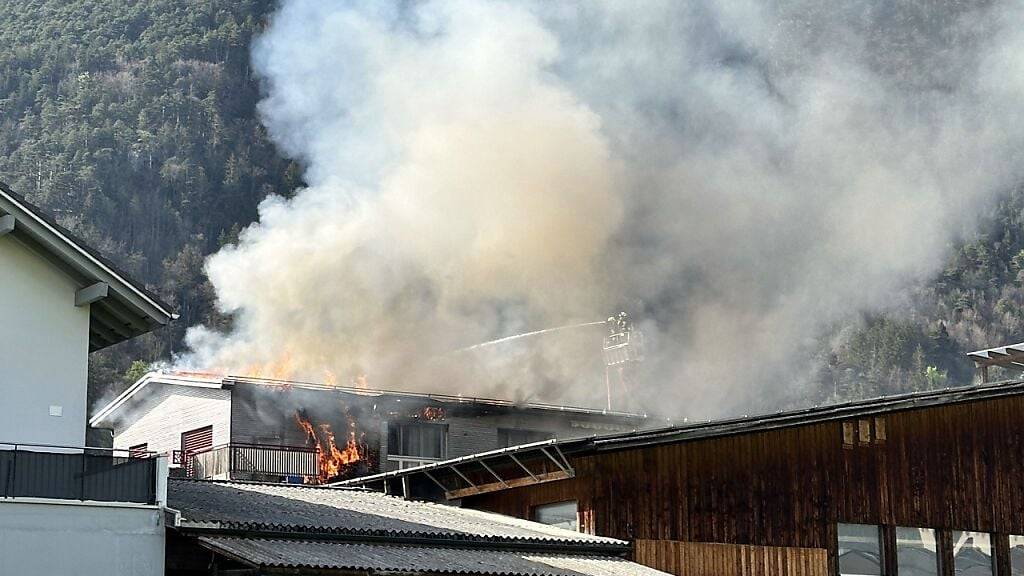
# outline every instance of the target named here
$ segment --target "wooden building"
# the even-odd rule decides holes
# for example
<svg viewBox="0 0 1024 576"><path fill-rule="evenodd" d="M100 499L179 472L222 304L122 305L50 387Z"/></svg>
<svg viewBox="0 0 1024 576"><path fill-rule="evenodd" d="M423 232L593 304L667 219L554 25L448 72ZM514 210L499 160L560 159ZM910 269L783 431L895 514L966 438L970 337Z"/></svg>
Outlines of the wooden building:
<svg viewBox="0 0 1024 576"><path fill-rule="evenodd" d="M399 485L414 496L460 498L462 506L577 527L587 533L633 541L635 560L666 572L691 575L765 574L783 575L868 574L890 576L1024 574L1024 382L1008 382L874 399L759 417L703 423L650 431L537 444L353 481L349 484L396 491ZM545 475L555 467L564 467L560 474Z"/></svg>

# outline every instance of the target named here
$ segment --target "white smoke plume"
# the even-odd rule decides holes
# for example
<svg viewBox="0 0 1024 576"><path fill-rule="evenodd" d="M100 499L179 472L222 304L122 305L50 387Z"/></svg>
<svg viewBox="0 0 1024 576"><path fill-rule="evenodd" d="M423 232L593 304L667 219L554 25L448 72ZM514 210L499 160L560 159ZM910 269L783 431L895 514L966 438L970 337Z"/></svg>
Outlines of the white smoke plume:
<svg viewBox="0 0 1024 576"><path fill-rule="evenodd" d="M623 306L640 315L651 345L642 394L664 413L712 415L767 404L782 387L799 386L812 361L800 355L822 331L865 310L884 309L905 288L936 271L951 240L973 222L975 213L1020 179L1024 138L1024 35L1016 24L1024 16L1014 3L828 2L824 0L665 2L339 2L286 0L254 47L254 62L267 90L259 112L282 152L305 163L307 187L288 200L273 196L260 206L260 221L207 263L222 309L236 318L229 334L194 327L182 365L317 379L367 374L372 386L602 404L600 329L472 354L446 354L478 342L529 330L602 319Z"/></svg>

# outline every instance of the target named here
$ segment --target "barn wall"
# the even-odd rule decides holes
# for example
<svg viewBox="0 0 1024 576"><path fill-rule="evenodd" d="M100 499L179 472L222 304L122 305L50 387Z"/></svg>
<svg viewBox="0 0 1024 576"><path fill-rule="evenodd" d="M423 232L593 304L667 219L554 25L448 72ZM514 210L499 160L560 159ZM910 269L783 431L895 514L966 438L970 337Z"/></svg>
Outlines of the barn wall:
<svg viewBox="0 0 1024 576"><path fill-rule="evenodd" d="M636 540L635 545L634 561L665 572L690 576L825 576L829 573L827 551L823 549L803 548L789 548L725 544L684 542L668 540Z"/></svg>
<svg viewBox="0 0 1024 576"><path fill-rule="evenodd" d="M582 530L618 538L730 543L788 547L827 548L834 556L837 522L977 530L1001 533L1024 534L1024 437L1024 398L1005 398L920 409L845 422L835 421L762 432L574 457L577 478L464 499L464 505L527 518L535 505L573 499L579 502Z"/></svg>

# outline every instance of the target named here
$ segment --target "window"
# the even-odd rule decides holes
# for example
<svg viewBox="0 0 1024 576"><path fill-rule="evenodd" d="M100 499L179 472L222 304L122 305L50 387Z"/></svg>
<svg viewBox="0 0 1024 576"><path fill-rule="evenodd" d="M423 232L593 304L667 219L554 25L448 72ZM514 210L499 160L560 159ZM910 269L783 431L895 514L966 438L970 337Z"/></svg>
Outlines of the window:
<svg viewBox="0 0 1024 576"><path fill-rule="evenodd" d="M532 519L537 522L549 525L572 530L578 530L578 509L576 501L565 501L556 503L548 504L537 506L533 509Z"/></svg>
<svg viewBox="0 0 1024 576"><path fill-rule="evenodd" d="M843 576L879 576L883 575L880 531L879 526L854 524L838 524L838 552L839 574Z"/></svg>
<svg viewBox="0 0 1024 576"><path fill-rule="evenodd" d="M193 453L211 448L212 446L212 426L205 427L185 432L181 434L181 451L188 453Z"/></svg>
<svg viewBox="0 0 1024 576"><path fill-rule="evenodd" d="M148 443L143 443L133 446L129 447L129 458L145 458L148 454Z"/></svg>
<svg viewBox="0 0 1024 576"><path fill-rule="evenodd" d="M1009 548L1010 570L1011 576L1024 576L1024 535L1009 535Z"/></svg>
<svg viewBox="0 0 1024 576"><path fill-rule="evenodd" d="M966 576L991 576L994 572L992 543L990 534L982 532L958 531L952 531L954 574Z"/></svg>
<svg viewBox="0 0 1024 576"><path fill-rule="evenodd" d="M906 527L896 527L897 573L901 576L937 576L939 572L939 556L937 550L936 535L934 529Z"/></svg>
<svg viewBox="0 0 1024 576"><path fill-rule="evenodd" d="M549 432L517 429L498 429L498 447L503 448L547 440L554 438L554 434Z"/></svg>
<svg viewBox="0 0 1024 576"><path fill-rule="evenodd" d="M388 455L404 456L433 459L443 459L446 454L446 429L444 425L412 423L408 424L397 424L389 426L388 443Z"/></svg>

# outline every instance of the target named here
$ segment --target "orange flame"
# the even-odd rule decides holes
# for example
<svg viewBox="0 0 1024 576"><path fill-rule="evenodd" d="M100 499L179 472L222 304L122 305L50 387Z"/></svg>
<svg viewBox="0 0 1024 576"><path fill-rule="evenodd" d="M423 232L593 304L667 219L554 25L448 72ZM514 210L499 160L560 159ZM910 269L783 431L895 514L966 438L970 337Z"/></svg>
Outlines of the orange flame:
<svg viewBox="0 0 1024 576"><path fill-rule="evenodd" d="M334 433L329 424L323 423L315 427L312 422L297 412L296 421L306 434L308 442L313 444L317 455L318 463L318 474L317 481L321 483L328 481L341 475L344 468L364 459L357 439L356 426L354 421L349 422L349 431L344 450L340 450L337 445Z"/></svg>
<svg viewBox="0 0 1024 576"><path fill-rule="evenodd" d="M331 386L337 386L337 378L336 374L332 371L328 369L324 369L324 384Z"/></svg>
<svg viewBox="0 0 1024 576"><path fill-rule="evenodd" d="M285 351L281 357L277 360L261 364L253 364L243 369L243 375L256 378L264 378L280 380L285 380L290 378L294 375L295 371L294 361L290 352Z"/></svg>

